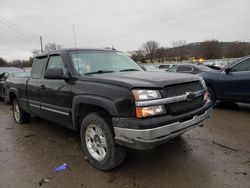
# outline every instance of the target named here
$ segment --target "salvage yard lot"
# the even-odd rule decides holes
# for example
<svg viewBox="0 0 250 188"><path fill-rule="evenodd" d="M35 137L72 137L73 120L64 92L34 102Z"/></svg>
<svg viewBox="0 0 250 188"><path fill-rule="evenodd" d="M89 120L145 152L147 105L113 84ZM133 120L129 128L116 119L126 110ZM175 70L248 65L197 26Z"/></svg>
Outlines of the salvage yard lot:
<svg viewBox="0 0 250 188"><path fill-rule="evenodd" d="M127 159L121 166L109 172L103 172L96 169L85 161L80 142L78 133L38 118L34 118L30 124L23 125L19 125L14 122L11 114L10 107L1 102L0 104L0 188L20 188L39 187L39 181L44 178L48 178L51 180L42 187L121 187L246 187L250 187L250 105L244 104L219 104L214 110L213 117L206 123L205 127L194 129L186 133L179 139L174 140L161 146L149 151L139 151L129 150ZM69 168L58 173L53 173L53 168L64 163L68 163Z"/></svg>

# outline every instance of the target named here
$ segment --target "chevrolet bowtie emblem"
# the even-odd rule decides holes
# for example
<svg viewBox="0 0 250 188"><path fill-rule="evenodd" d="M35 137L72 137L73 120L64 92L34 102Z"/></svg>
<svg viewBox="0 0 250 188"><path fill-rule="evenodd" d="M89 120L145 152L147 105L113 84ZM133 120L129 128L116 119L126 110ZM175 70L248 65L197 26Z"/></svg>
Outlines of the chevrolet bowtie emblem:
<svg viewBox="0 0 250 188"><path fill-rule="evenodd" d="M195 94L191 92L186 92L187 100L190 101L194 99L195 98Z"/></svg>

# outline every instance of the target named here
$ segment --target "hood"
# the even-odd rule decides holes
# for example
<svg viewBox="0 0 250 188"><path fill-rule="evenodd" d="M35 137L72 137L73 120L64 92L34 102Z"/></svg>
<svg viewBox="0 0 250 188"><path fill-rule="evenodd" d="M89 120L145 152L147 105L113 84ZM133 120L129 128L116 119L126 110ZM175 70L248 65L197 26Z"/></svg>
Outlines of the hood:
<svg viewBox="0 0 250 188"><path fill-rule="evenodd" d="M197 81L201 81L201 77L189 74L178 73L158 72L136 71L132 71L134 72L125 72L109 73L99 74L89 75L83 78L91 78L92 81L104 82L105 83L120 85L126 86L132 88L163 88L166 86L182 83Z"/></svg>

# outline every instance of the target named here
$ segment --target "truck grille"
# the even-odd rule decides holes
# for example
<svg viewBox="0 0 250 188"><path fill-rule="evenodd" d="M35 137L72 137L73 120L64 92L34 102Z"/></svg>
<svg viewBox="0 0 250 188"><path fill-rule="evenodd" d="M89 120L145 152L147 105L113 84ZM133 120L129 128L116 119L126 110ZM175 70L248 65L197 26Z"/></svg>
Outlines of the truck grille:
<svg viewBox="0 0 250 188"><path fill-rule="evenodd" d="M200 91L204 89L201 83L199 82L193 82L189 83L177 85L175 85L173 86L167 87L164 89L166 94L167 99L169 97L173 97L181 95L185 95L187 91L188 92L193 92Z"/></svg>
<svg viewBox="0 0 250 188"><path fill-rule="evenodd" d="M172 103L165 105L165 107L168 113L171 114L177 114L186 113L199 108L203 106L204 104L203 95L198 97L197 97L192 100L188 101L184 101ZM194 82L190 83L171 86L164 89L167 98L168 97L173 97L183 95L187 94L185 93L187 92L195 92L200 91L204 89L201 83L199 82Z"/></svg>

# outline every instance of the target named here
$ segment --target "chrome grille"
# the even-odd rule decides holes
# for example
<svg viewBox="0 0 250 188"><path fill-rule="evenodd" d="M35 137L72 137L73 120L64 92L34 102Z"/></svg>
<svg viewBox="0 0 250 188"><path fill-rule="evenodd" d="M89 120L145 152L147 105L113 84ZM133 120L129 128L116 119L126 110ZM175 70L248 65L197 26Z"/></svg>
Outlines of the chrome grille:
<svg viewBox="0 0 250 188"><path fill-rule="evenodd" d="M203 95L202 95L190 100L182 101L169 104L166 104L165 107L168 113L171 114L180 114L189 112L199 108L203 106L204 104ZM184 95L188 92L195 92L199 91L204 90L203 85L199 82L192 82L190 83L189 83L177 85L167 87L164 89L166 97L168 98L170 97L174 97L182 95Z"/></svg>

